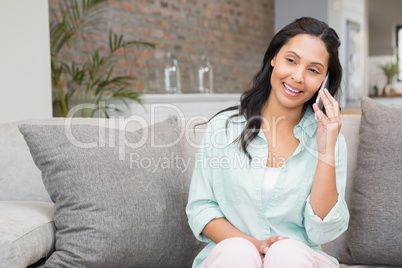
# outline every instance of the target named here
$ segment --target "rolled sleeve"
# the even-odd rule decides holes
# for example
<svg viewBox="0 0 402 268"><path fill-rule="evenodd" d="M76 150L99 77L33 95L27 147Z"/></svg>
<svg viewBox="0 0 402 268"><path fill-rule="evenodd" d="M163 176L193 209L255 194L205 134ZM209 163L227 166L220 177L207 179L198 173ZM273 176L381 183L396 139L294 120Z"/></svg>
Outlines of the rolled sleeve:
<svg viewBox="0 0 402 268"><path fill-rule="evenodd" d="M210 137L211 129L209 124L208 130L204 135L201 143L202 147L196 155L194 168L190 186L188 202L186 208L189 225L196 238L201 241L206 242L211 240L201 233L205 227L212 219L225 217L219 206L214 195L213 184L213 173L209 165L205 164L209 156L213 154L211 147L207 145L210 144Z"/></svg>
<svg viewBox="0 0 402 268"><path fill-rule="evenodd" d="M345 193L347 170L347 147L343 135L340 134L337 144L338 151L335 155L335 162L336 182L338 194L337 202L323 220L316 215L315 215L310 203L310 196L307 197L304 213L304 222L306 231L308 236L311 241L317 244L323 244L333 240L340 236L340 235L347 230L349 221L349 213L347 205L344 198Z"/></svg>
<svg viewBox="0 0 402 268"><path fill-rule="evenodd" d="M212 220L216 218L223 218L224 216L223 214L217 205L212 203L209 204L207 203L203 204L199 204L199 206L203 208L202 209L201 211L194 212L189 218L189 224L194 234L197 239L203 242L209 242L210 240L209 238L202 234L202 231L208 223Z"/></svg>
<svg viewBox="0 0 402 268"><path fill-rule="evenodd" d="M345 201L338 193L338 198L337 202L324 219L319 218L318 216L314 214L313 210L310 204L310 195L306 202L306 206L304 214L306 232L310 240L317 244L323 244L333 240L340 236L347 229L349 220L349 214L347 206Z"/></svg>

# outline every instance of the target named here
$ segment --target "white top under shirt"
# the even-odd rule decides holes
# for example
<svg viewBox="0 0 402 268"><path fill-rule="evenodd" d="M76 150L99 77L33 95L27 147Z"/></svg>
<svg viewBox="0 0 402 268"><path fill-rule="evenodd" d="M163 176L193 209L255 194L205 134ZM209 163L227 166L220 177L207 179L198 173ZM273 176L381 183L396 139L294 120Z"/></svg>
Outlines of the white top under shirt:
<svg viewBox="0 0 402 268"><path fill-rule="evenodd" d="M281 168L265 167L264 178L262 184L262 201L265 205L267 201L270 195L271 195L277 181L280 171Z"/></svg>

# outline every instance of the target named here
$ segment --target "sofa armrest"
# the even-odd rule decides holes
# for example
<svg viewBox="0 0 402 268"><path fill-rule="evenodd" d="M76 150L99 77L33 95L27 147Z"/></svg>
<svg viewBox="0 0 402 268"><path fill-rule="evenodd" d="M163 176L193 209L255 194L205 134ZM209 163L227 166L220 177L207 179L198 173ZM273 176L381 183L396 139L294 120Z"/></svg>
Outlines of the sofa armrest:
<svg viewBox="0 0 402 268"><path fill-rule="evenodd" d="M54 249L55 239L55 229L53 221L53 203L43 202L17 201L0 201L0 263L6 267L26 267L34 263L43 258L50 256Z"/></svg>

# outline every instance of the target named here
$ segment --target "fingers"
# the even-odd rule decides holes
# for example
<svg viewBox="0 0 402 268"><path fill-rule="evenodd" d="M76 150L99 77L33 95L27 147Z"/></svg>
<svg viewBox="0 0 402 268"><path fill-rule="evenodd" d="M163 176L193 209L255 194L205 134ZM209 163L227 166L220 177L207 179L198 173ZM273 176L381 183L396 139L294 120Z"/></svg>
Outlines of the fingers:
<svg viewBox="0 0 402 268"><path fill-rule="evenodd" d="M260 248L260 255L263 262L264 262L265 255L266 255L268 251L270 246L271 246L276 242L280 241L281 240L288 239L288 237L278 236L272 236L267 239L259 241L263 243L262 244L259 248ZM258 247L257 248L258 250Z"/></svg>
<svg viewBox="0 0 402 268"><path fill-rule="evenodd" d="M315 119L317 120L321 120L324 115L325 118L325 114L321 111L316 103L313 104L313 109L315 113Z"/></svg>
<svg viewBox="0 0 402 268"><path fill-rule="evenodd" d="M331 118L338 117L340 112L339 105L337 101L335 99L329 92L327 89L322 90L324 91L319 91L320 98L322 99L327 115L328 118Z"/></svg>
<svg viewBox="0 0 402 268"><path fill-rule="evenodd" d="M279 236L272 236L264 240L259 240L259 244L260 245L256 246L260 253L265 254L267 254L266 253L271 245L281 240L288 239L287 237Z"/></svg>
<svg viewBox="0 0 402 268"><path fill-rule="evenodd" d="M287 237L277 236L270 236L272 237L268 238L268 243L270 247L273 243L274 243L281 240L285 239L289 239Z"/></svg>

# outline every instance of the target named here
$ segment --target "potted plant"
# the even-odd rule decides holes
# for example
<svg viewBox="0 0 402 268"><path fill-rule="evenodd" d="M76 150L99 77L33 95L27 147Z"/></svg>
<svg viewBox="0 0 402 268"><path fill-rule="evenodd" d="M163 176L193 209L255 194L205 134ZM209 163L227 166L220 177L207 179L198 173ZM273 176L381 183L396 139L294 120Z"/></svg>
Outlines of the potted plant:
<svg viewBox="0 0 402 268"><path fill-rule="evenodd" d="M107 8L106 0L74 0L68 1L58 0L58 11L52 10L50 26L51 68L54 107L58 108L61 116L66 117L70 109L69 104L73 97L75 104L92 104L90 109L81 109L79 116L84 117L93 117L98 111L100 115L108 116L108 99L119 98L128 106L126 99L130 99L141 103L140 94L132 88L132 83L135 78L130 76L115 75L113 71L117 57L116 52L123 50L125 56L125 49L130 46L137 46L142 45L150 47L154 47L152 43L135 41L125 41L123 35L116 35L109 29L108 52L103 52L95 48L83 61L79 62L72 60L71 51L74 42L79 38L85 39L86 35L105 32L104 21L102 14ZM99 105L102 101L106 105Z"/></svg>
<svg viewBox="0 0 402 268"><path fill-rule="evenodd" d="M384 74L387 78L387 88L389 88L389 92L391 95L395 94L394 81L399 72L399 65L396 63L389 62L389 63L383 65L379 65L379 66L382 70Z"/></svg>

